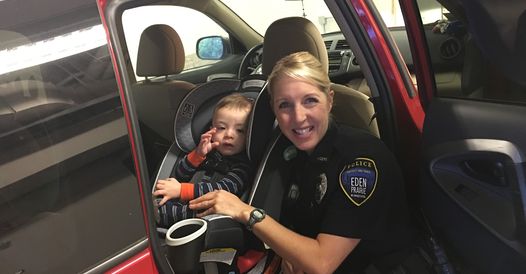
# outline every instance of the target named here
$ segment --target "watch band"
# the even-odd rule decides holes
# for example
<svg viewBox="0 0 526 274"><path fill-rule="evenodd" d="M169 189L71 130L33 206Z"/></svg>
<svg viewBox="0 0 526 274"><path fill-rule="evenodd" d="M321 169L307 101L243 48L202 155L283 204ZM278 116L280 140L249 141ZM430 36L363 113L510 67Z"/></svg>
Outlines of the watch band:
<svg viewBox="0 0 526 274"><path fill-rule="evenodd" d="M249 231L252 231L253 226L257 223L262 221L265 217L266 216L266 212L262 209L256 208L251 211L251 212L246 226Z"/></svg>

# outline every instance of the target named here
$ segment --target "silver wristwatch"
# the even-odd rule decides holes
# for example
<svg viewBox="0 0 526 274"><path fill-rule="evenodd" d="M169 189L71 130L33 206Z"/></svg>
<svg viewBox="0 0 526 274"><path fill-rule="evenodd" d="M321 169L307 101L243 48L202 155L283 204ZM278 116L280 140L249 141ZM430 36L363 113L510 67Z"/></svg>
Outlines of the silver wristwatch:
<svg viewBox="0 0 526 274"><path fill-rule="evenodd" d="M266 214L266 213L263 209L255 208L255 209L251 211L246 227L247 227L247 229L251 231L253 227L256 223L260 222L265 218Z"/></svg>

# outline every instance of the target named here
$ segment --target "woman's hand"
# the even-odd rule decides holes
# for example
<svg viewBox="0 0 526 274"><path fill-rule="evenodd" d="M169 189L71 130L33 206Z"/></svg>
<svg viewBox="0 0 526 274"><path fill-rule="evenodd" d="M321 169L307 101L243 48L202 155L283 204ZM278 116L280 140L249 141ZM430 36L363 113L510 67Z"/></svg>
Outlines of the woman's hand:
<svg viewBox="0 0 526 274"><path fill-rule="evenodd" d="M215 127L201 135L201 138L199 143L195 151L200 157L205 157L206 155L220 144L219 142L213 142L212 139L213 135L217 132Z"/></svg>
<svg viewBox="0 0 526 274"><path fill-rule="evenodd" d="M164 205L168 200L181 197L180 196L181 188L181 184L174 178L167 178L169 179L162 180L158 180L156 185L156 189L153 194L156 196L163 196L162 200L159 203L160 206Z"/></svg>
<svg viewBox="0 0 526 274"><path fill-rule="evenodd" d="M237 221L243 224L246 224L253 207L244 203L235 195L227 191L221 190L215 190L217 191L210 192L189 202L190 209L200 211L200 210L205 210L197 215L199 217L217 213L229 216L233 218Z"/></svg>

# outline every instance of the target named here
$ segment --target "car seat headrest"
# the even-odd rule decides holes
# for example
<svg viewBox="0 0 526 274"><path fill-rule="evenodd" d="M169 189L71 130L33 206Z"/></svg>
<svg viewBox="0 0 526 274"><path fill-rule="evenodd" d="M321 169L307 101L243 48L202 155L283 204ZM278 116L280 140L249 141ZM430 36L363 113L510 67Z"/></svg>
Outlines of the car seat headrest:
<svg viewBox="0 0 526 274"><path fill-rule="evenodd" d="M302 17L288 17L273 22L268 28L265 34L263 49L262 73L268 76L271 72L275 64L282 58L294 52L307 51L317 58L321 63L325 71L328 73L328 54L322 37L319 31L313 23L307 19Z"/></svg>
<svg viewBox="0 0 526 274"><path fill-rule="evenodd" d="M254 100L253 110L250 115L247 127L247 153L250 160L257 160L262 154L274 123L275 118L270 107L270 102L268 93L264 88L267 79L261 75L251 75L242 80L232 79L218 79L207 82L200 85L188 93L181 103L177 111L174 122L174 129L175 141L180 149L187 153L194 149L200 139L201 134L207 131L211 125L211 120L216 103L223 97L234 92L239 92L245 96Z"/></svg>
<svg viewBox="0 0 526 274"><path fill-rule="evenodd" d="M211 119L215 105L220 98L239 89L240 81L236 79L219 79L201 84L189 92L180 104L175 116L174 125L174 131L175 141L180 149L187 153L194 149L200 139L200 135L206 131L211 126Z"/></svg>
<svg viewBox="0 0 526 274"><path fill-rule="evenodd" d="M179 36L173 28L167 25L161 24L156 24L145 29L141 35L138 49L137 66L137 75L145 77L162 76L177 74L181 72L184 68L185 62L185 54L183 45Z"/></svg>

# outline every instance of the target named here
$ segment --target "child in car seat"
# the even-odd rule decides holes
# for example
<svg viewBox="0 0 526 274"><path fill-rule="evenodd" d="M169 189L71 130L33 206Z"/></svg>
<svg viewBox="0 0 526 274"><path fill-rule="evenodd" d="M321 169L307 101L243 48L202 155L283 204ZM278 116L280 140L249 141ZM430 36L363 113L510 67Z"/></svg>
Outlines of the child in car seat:
<svg viewBox="0 0 526 274"><path fill-rule="evenodd" d="M160 217L159 226L167 228L179 220L195 217L195 212L189 209L187 202L215 190L226 190L239 196L243 193L246 184L252 177L253 169L246 153L246 134L248 119L253 104L252 100L238 93L233 93L222 98L215 107L212 119L212 128L203 134L197 147L183 158L174 168L175 178L170 178L163 180L158 180L153 195L162 196L158 209Z"/></svg>

